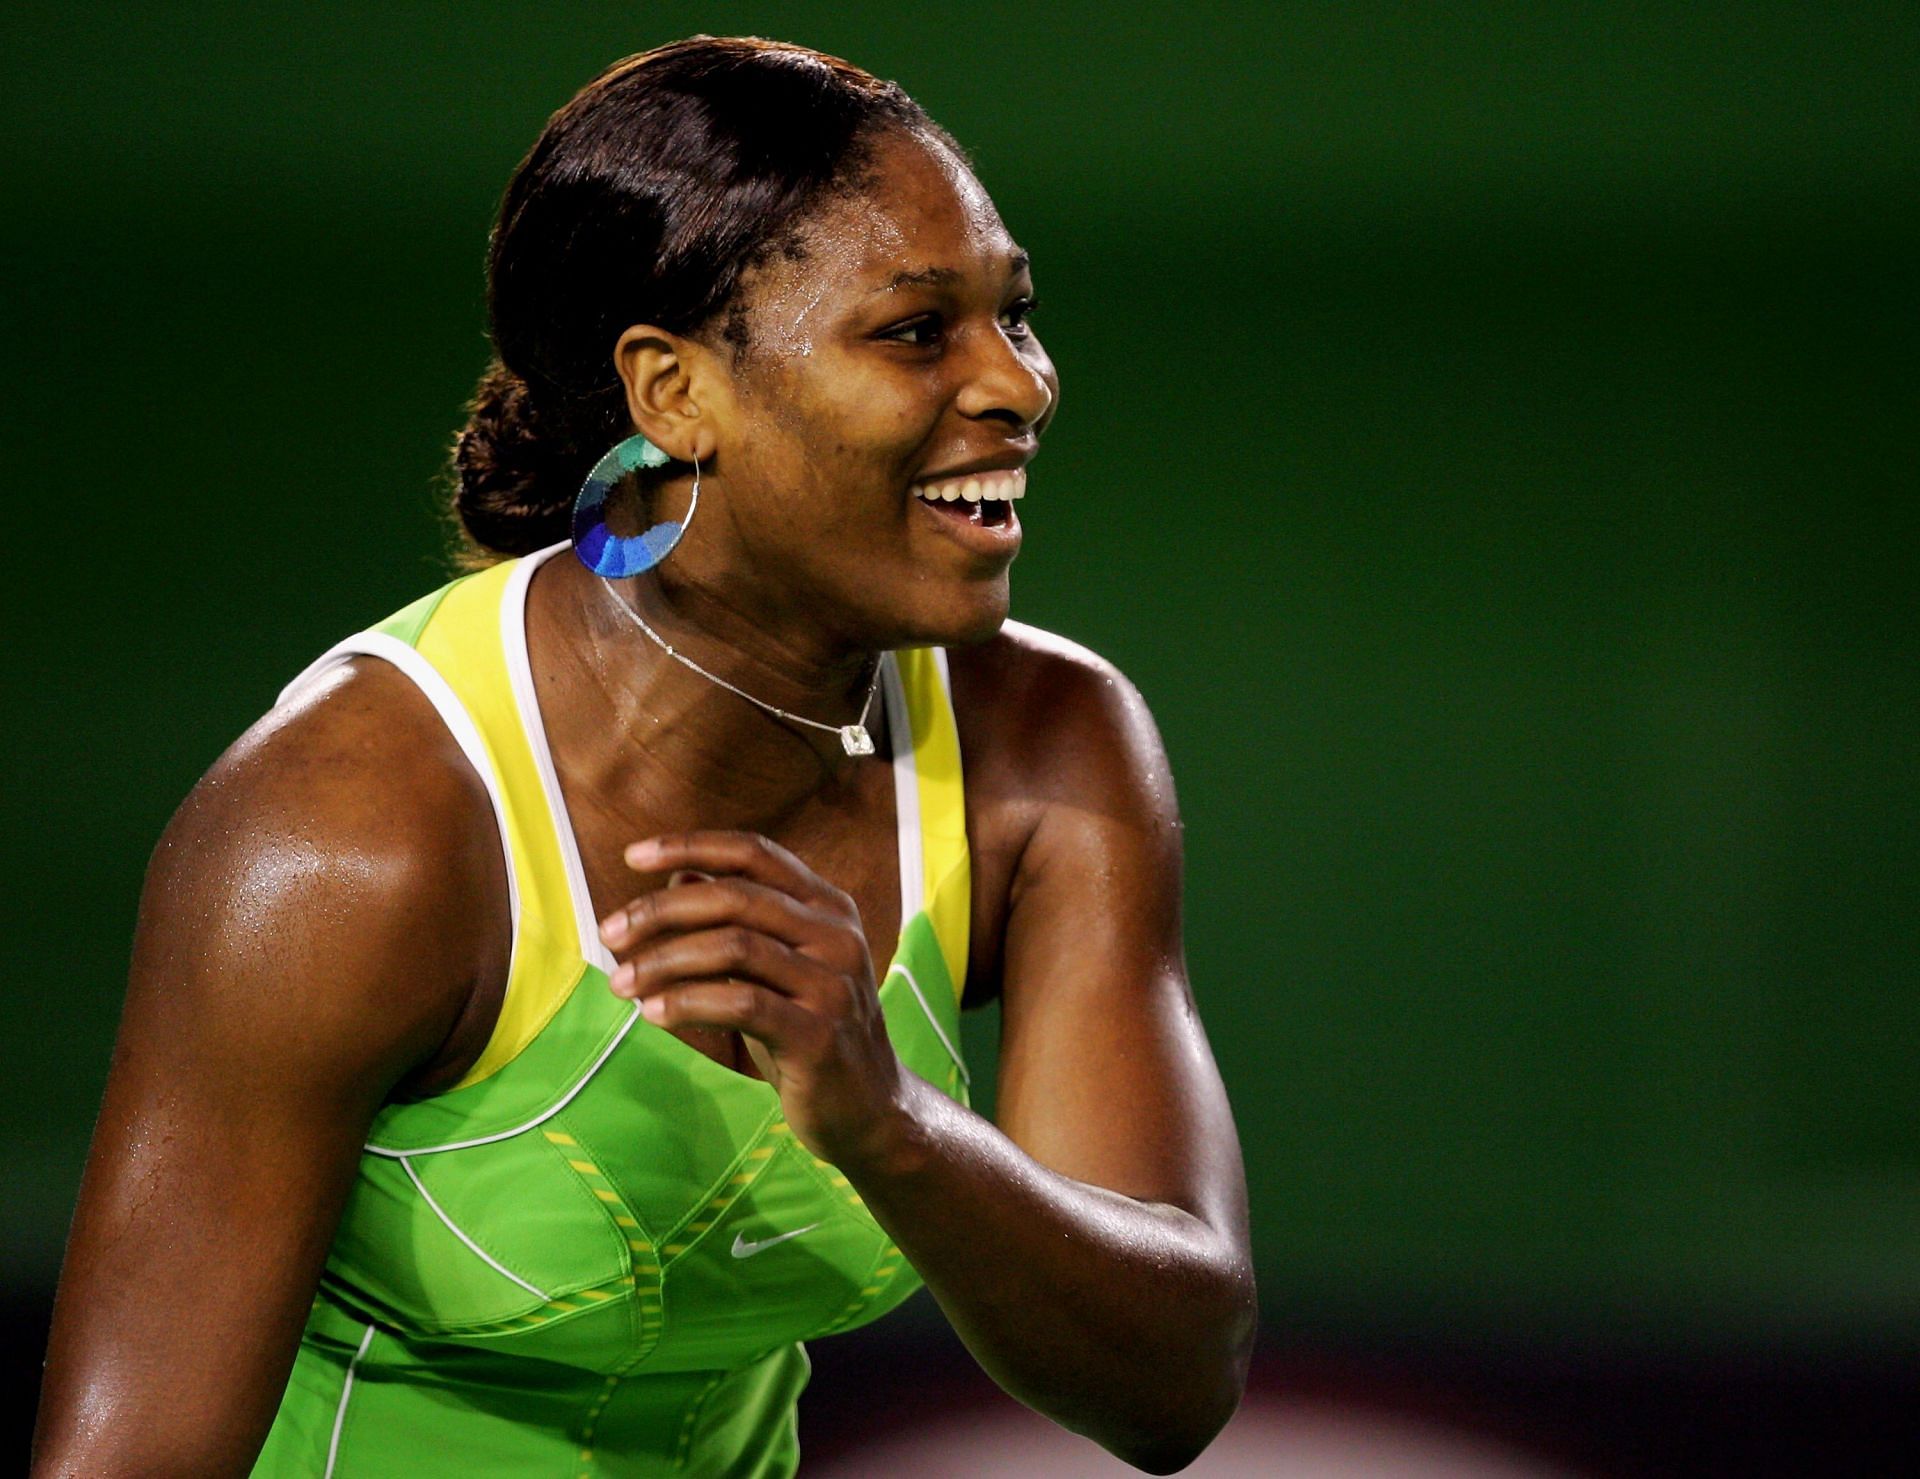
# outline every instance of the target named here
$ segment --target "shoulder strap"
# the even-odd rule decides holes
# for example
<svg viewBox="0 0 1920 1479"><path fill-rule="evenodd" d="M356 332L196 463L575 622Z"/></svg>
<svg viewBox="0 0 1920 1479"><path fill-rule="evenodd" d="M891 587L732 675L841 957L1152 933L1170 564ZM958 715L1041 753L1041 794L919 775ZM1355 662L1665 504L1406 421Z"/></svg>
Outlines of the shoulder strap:
<svg viewBox="0 0 1920 1479"><path fill-rule="evenodd" d="M929 917L956 995L964 991L970 930L970 862L966 834L962 766L945 653L939 649L907 649L892 654L901 679L898 694L889 687L889 721L912 733L911 770L896 769L896 803L905 826L910 813L917 822L921 840L919 880L903 876L903 900L913 900ZM903 929L914 911L903 910Z"/></svg>

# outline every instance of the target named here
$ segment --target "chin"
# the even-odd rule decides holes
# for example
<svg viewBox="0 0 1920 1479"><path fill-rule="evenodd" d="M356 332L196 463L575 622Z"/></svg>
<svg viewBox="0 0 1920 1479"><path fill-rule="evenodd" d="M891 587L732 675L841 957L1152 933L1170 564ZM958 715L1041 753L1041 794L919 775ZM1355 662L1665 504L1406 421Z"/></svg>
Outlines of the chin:
<svg viewBox="0 0 1920 1479"><path fill-rule="evenodd" d="M1008 618L1010 607L1010 591L1006 576L1003 572L997 579L984 583L983 588L967 592L969 599L957 602L948 622L944 623L942 634L931 645L962 647L977 645L990 640L999 633Z"/></svg>
<svg viewBox="0 0 1920 1479"><path fill-rule="evenodd" d="M884 644L890 647L967 647L987 642L999 633L1009 616L1010 593L1004 572L996 579L974 583L953 591L932 610L923 605L897 627L898 639Z"/></svg>
<svg viewBox="0 0 1920 1479"><path fill-rule="evenodd" d="M1002 602L989 614L984 614L937 645L953 647L967 647L983 644L999 634L1008 618L1008 603Z"/></svg>

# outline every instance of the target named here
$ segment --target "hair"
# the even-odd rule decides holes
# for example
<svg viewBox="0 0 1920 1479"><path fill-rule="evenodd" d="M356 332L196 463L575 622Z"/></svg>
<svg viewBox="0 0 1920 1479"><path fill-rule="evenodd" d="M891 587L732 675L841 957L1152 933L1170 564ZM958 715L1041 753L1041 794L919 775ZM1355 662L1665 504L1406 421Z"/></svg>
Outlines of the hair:
<svg viewBox="0 0 1920 1479"><path fill-rule="evenodd" d="M744 275L776 254L803 256L801 233L809 215L826 200L866 187L875 143L892 130L934 138L965 160L965 152L899 87L838 58L797 45L760 39L698 36L624 58L604 70L552 116L506 187L489 246L487 304L494 355L466 408L468 420L451 446L451 506L462 536L461 564L473 568L567 538L572 500L597 459L633 430L611 351L624 328L643 321L683 335L717 326L738 360L751 347L746 317L737 299Z"/></svg>

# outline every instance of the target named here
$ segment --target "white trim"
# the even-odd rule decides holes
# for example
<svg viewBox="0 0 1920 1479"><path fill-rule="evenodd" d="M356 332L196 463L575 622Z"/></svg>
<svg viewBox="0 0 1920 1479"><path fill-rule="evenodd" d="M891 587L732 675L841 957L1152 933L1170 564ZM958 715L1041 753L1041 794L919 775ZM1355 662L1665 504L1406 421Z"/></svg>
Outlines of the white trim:
<svg viewBox="0 0 1920 1479"><path fill-rule="evenodd" d="M889 970L889 976L896 973L904 977L938 1038L959 1071L962 1081L970 1087L970 1075L962 1056L956 1049L932 1011L915 976L906 964L897 962Z"/></svg>
<svg viewBox="0 0 1920 1479"><path fill-rule="evenodd" d="M626 1020L607 1046L562 1098L533 1118L514 1128L462 1141L412 1149L402 1149L380 1146L369 1143L362 1147L366 1152L405 1161L406 1157L466 1149L507 1139L536 1127L560 1112L575 1098L619 1045L640 1015L640 1005L637 1001L632 1004Z"/></svg>
<svg viewBox="0 0 1920 1479"><path fill-rule="evenodd" d="M892 652L885 655L883 691L892 743L901 895L900 929L924 908L925 883L920 802L909 711L902 676Z"/></svg>
<svg viewBox="0 0 1920 1479"><path fill-rule="evenodd" d="M458 1239L492 1269L543 1301L549 1300L551 1296L503 1266L454 1223L428 1191L406 1155L397 1157L407 1175L428 1206Z"/></svg>
<svg viewBox="0 0 1920 1479"><path fill-rule="evenodd" d="M548 805L575 914L576 929L584 959L609 974L617 963L600 938L577 841L553 761L541 713L537 688L532 676L526 629L526 596L534 573L549 557L570 547L570 542L562 542L523 557L508 581L501 603L501 628L508 672L519 716Z"/></svg>
<svg viewBox="0 0 1920 1479"><path fill-rule="evenodd" d="M354 1355L349 1361L331 1433L323 1479L333 1479L344 1420L358 1365L370 1346L375 1327L370 1323L365 1330Z"/></svg>
<svg viewBox="0 0 1920 1479"><path fill-rule="evenodd" d="M435 708L487 791L497 825L508 885L510 941L506 980L510 982L518 952L521 912L520 891L503 794L485 743L469 712L444 677L418 650L385 633L369 630L358 633L329 648L282 689L275 706L286 703L329 668L354 656L374 656L397 668L411 680Z"/></svg>

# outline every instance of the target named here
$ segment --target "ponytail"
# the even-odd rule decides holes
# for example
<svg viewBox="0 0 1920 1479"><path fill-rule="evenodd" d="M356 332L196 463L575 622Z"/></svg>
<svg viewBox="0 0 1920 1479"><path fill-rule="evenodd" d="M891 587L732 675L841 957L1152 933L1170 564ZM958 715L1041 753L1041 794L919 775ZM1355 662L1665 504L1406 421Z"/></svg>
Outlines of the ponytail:
<svg viewBox="0 0 1920 1479"><path fill-rule="evenodd" d="M570 504L597 459L621 437L620 403L570 406L571 416L542 407L527 382L496 359L487 367L466 407L467 423L453 441L450 457L451 508L463 537L457 561L469 570L540 549L570 537Z"/></svg>

